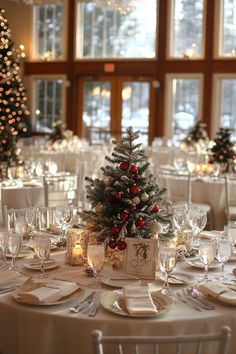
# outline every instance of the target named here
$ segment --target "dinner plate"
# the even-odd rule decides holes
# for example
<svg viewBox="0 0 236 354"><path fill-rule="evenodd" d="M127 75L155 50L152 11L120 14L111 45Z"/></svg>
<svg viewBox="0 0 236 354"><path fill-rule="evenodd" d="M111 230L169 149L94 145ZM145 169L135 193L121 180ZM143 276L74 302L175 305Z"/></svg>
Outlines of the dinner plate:
<svg viewBox="0 0 236 354"><path fill-rule="evenodd" d="M22 258L31 256L35 253L33 251L29 250L24 250L20 251L17 255L16 258ZM6 255L7 258L12 258L12 255L8 253Z"/></svg>
<svg viewBox="0 0 236 354"><path fill-rule="evenodd" d="M113 290L115 291L110 291L106 292L101 295L101 299L100 301L103 308L115 314L128 317L143 317L141 318L150 317L156 317L162 314L168 310L173 304L174 300L158 291L151 292L151 294L155 307L156 305L157 312L156 314L144 315L132 315L126 310L125 303L125 299L123 293L123 291L119 290Z"/></svg>
<svg viewBox="0 0 236 354"><path fill-rule="evenodd" d="M204 265L203 264L200 260L199 258L194 258L196 259L189 259L185 260L186 264L190 265L190 266L202 269L204 269ZM209 269L214 269L219 267L220 265L220 263L216 260L215 260L210 264Z"/></svg>
<svg viewBox="0 0 236 354"><path fill-rule="evenodd" d="M104 284L112 287L121 288L124 286L129 285L139 285L141 282L141 280L136 278L128 277L126 279L122 277L116 279L116 277L105 277L105 276L101 278L101 282Z"/></svg>
<svg viewBox="0 0 236 354"><path fill-rule="evenodd" d="M41 266L39 261L37 260L31 260L30 262L26 263L23 264L24 267L31 270L39 271L41 270ZM53 269L59 266L59 262L58 262L54 260L46 260L44 264L44 269L47 270Z"/></svg>
<svg viewBox="0 0 236 354"><path fill-rule="evenodd" d="M84 292L83 288L79 288L69 295L64 297L57 301L51 302L38 302L40 303L31 302L28 298L28 301L25 299L18 296L19 293L23 291L30 291L37 288L38 287L43 286L43 282L39 283L29 283L17 288L14 292L11 293L11 295L15 301L19 302L19 303L31 305L41 306L45 306L60 305L79 298Z"/></svg>
<svg viewBox="0 0 236 354"><path fill-rule="evenodd" d="M172 272L174 273L170 273L168 279L169 284L178 285L185 284L194 280L194 275L188 273L178 272ZM161 274L157 273L156 275L156 279L160 279L160 280L164 281L164 276Z"/></svg>

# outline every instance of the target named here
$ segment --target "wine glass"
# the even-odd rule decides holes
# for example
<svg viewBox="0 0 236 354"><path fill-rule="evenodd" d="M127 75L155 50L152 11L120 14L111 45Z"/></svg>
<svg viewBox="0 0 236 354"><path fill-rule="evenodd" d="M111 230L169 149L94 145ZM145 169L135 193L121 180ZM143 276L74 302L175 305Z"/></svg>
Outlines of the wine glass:
<svg viewBox="0 0 236 354"><path fill-rule="evenodd" d="M94 286L99 288L99 284L98 279L100 275L103 265L105 258L105 248L104 243L92 243L88 245L87 250L87 260L90 267L92 267L95 273L95 282Z"/></svg>
<svg viewBox="0 0 236 354"><path fill-rule="evenodd" d="M2 260L3 260L0 266L0 269L5 269L9 266L6 260L7 243L8 236L8 232L6 231L0 231L0 247L2 251Z"/></svg>
<svg viewBox="0 0 236 354"><path fill-rule="evenodd" d="M73 216L73 209L70 207L62 206L60 206L56 208L55 213L55 218L57 222L60 226L61 230L60 238L63 238L65 235L66 230L69 226Z"/></svg>
<svg viewBox="0 0 236 354"><path fill-rule="evenodd" d="M26 221L30 228L31 233L37 229L39 224L39 210L37 208L31 207L33 208L28 208L25 213L25 217Z"/></svg>
<svg viewBox="0 0 236 354"><path fill-rule="evenodd" d="M221 263L221 270L220 275L216 278L221 281L221 282L227 278L223 275L224 271L224 266L230 257L232 253L232 245L231 240L227 239L220 239L217 241L216 248L216 256L217 260Z"/></svg>
<svg viewBox="0 0 236 354"><path fill-rule="evenodd" d="M17 272L18 272L18 269L16 265L16 258L22 245L22 236L20 233L16 232L9 232L7 238L7 247L9 251L12 256L11 264L9 269L12 271Z"/></svg>
<svg viewBox="0 0 236 354"><path fill-rule="evenodd" d="M161 246L160 245L158 252L158 267L161 272L164 276L164 282L161 291L164 294L168 295L172 295L169 284L168 279L169 273L173 271L176 265L177 254L177 250L175 247Z"/></svg>
<svg viewBox="0 0 236 354"><path fill-rule="evenodd" d="M50 256L51 244L51 240L50 236L43 234L35 234L33 240L33 248L36 255L39 259L41 264L40 275L39 277L41 278L45 278L47 276L45 272L44 265L44 261Z"/></svg>
<svg viewBox="0 0 236 354"><path fill-rule="evenodd" d="M24 236L28 235L27 234L27 222L25 218L26 217L20 216L16 219L15 227L15 231L21 234L22 235L22 239L24 239Z"/></svg>
<svg viewBox="0 0 236 354"><path fill-rule="evenodd" d="M182 205L184 206L174 208L173 213L173 221L174 225L178 231L182 231L184 228L186 224L187 219L186 218L186 211L187 209L185 205Z"/></svg>
<svg viewBox="0 0 236 354"><path fill-rule="evenodd" d="M197 209L195 210L193 209L192 213L190 210L188 213L188 220L191 227L192 227L194 239L193 246L198 247L199 245L199 241L198 236L203 229L205 228L207 221L207 212L201 209Z"/></svg>
<svg viewBox="0 0 236 354"><path fill-rule="evenodd" d="M215 240L205 239L204 240L200 240L199 249L199 253L200 259L203 264L205 269L204 276L200 281L201 282L208 282L211 280L208 278L208 274L209 266L213 261L215 257L216 253L216 244Z"/></svg>
<svg viewBox="0 0 236 354"><path fill-rule="evenodd" d="M221 168L219 163L215 162L212 164L212 174L215 179L220 175L220 168Z"/></svg>

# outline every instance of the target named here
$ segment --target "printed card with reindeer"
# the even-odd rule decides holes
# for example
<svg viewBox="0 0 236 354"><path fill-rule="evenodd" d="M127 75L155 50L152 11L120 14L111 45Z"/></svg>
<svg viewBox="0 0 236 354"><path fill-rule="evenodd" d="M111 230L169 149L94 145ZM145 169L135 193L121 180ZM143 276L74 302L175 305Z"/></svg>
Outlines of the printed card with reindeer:
<svg viewBox="0 0 236 354"><path fill-rule="evenodd" d="M126 238L127 247L125 252L124 265L124 272L128 274L136 276L140 278L147 279L155 279L156 266L158 245L158 240L154 239L146 239L130 238Z"/></svg>

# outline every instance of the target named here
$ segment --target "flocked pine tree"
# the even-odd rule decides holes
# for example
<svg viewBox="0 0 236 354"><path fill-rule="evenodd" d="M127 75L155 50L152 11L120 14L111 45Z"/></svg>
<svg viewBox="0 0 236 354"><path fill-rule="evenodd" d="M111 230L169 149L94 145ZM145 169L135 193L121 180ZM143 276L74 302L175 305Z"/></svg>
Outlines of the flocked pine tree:
<svg viewBox="0 0 236 354"><path fill-rule="evenodd" d="M202 122L203 121L198 121L195 125L190 131L183 141L188 145L193 145L199 142L206 142L209 140L208 135L206 129L206 123Z"/></svg>
<svg viewBox="0 0 236 354"><path fill-rule="evenodd" d="M167 189L160 189L153 175L148 173L149 164L148 159L141 144L136 142L139 136L137 132L133 132L132 128L128 128L125 136L118 142L114 142L115 145L110 156L105 156L109 164L101 168L103 175L102 179L86 177L87 185L87 198L94 210L85 211L81 212L81 217L85 221L88 228L98 233L99 239L108 240L108 243L111 248L125 249L126 245L124 238L131 237L150 238L152 234L160 230L162 223L168 223L169 219L165 210L160 207L162 196Z"/></svg>
<svg viewBox="0 0 236 354"><path fill-rule="evenodd" d="M20 50L13 48L13 43L11 40L11 32L8 26L8 22L4 15L5 11L4 9L0 9L0 162L5 162L9 165L16 165L21 163L19 151L16 147L17 138L20 136L27 136L30 131L30 122L29 117L30 113L26 106L27 96L26 98L25 89L22 80L20 70L20 66L22 58Z"/></svg>
<svg viewBox="0 0 236 354"><path fill-rule="evenodd" d="M226 128L219 128L221 129L217 132L217 136L214 140L214 144L211 149L210 152L209 162L212 163L216 162L221 164L221 165L225 167L223 168L223 172L228 172L230 165L233 164L235 159L236 159L235 144L231 141L232 129Z"/></svg>

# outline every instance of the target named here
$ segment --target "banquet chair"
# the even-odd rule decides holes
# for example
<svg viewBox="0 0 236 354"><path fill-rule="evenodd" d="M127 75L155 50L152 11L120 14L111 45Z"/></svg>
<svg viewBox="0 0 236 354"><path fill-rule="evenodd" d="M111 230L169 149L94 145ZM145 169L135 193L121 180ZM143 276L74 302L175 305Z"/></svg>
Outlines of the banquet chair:
<svg viewBox="0 0 236 354"><path fill-rule="evenodd" d="M16 219L20 217L25 218L26 211L30 208L23 208L19 209L9 208L9 210L5 204L3 207L3 217L4 227L8 229L11 229L15 227Z"/></svg>
<svg viewBox="0 0 236 354"><path fill-rule="evenodd" d="M121 354L131 353L134 354L159 354L163 353L180 354L201 354L205 353L212 354L226 354L228 351L229 343L231 335L231 329L226 326L222 327L220 332L214 333L197 334L190 335L168 336L105 336L101 331L97 330L92 331L93 353L98 354L114 353ZM212 346L210 351L208 345ZM107 347L108 351L105 351Z"/></svg>
<svg viewBox="0 0 236 354"><path fill-rule="evenodd" d="M78 177L76 174L64 174L66 175L54 176L45 176L44 178L45 200L46 207L62 205L73 206L77 207L78 203L78 192L79 188Z"/></svg>
<svg viewBox="0 0 236 354"><path fill-rule="evenodd" d="M236 177L227 175L224 176L225 184L225 188L226 208L226 213L227 221L236 221Z"/></svg>

